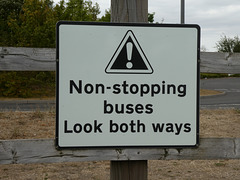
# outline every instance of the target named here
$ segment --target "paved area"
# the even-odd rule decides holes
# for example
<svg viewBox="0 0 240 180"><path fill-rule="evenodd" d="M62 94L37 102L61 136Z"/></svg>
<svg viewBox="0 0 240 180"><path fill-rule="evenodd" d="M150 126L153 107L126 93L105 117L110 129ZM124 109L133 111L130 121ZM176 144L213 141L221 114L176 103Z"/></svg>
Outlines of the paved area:
<svg viewBox="0 0 240 180"><path fill-rule="evenodd" d="M0 101L0 111L34 111L38 110L41 111L48 111L55 110L55 100L3 100L5 101Z"/></svg>
<svg viewBox="0 0 240 180"><path fill-rule="evenodd" d="M203 108L211 109L214 108L239 108L240 110L240 78L219 78L215 79L205 79L200 81L200 87L203 89L208 89L220 91L224 92L224 95L214 96L205 97L201 97L200 103L200 107Z"/></svg>

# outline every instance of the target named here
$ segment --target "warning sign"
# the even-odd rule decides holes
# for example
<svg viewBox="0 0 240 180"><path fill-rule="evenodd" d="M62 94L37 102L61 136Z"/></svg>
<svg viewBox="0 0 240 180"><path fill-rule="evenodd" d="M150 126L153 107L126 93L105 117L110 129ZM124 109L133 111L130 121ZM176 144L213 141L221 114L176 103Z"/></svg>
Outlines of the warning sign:
<svg viewBox="0 0 240 180"><path fill-rule="evenodd" d="M57 27L57 65L56 138L57 147L63 148L100 147L167 147L171 146L178 147L194 147L198 145L199 133L199 67L200 27L195 25L130 24L93 23L85 22L58 22Z"/></svg>
<svg viewBox="0 0 240 180"><path fill-rule="evenodd" d="M153 69L148 61L146 56L143 51L136 38L131 30L129 30L124 37L115 53L114 54L106 69L106 73L117 73L115 74L128 73L132 74L137 73L135 74L140 73L144 74L153 73Z"/></svg>

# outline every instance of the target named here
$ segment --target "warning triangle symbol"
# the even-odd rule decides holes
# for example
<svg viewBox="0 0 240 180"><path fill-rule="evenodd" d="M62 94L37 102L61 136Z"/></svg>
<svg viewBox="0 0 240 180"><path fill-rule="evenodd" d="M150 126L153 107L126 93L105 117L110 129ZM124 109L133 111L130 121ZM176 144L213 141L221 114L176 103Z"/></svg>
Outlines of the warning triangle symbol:
<svg viewBox="0 0 240 180"><path fill-rule="evenodd" d="M105 70L106 73L113 74L149 74L153 73L153 70L151 66L137 40L135 36L131 30L128 30L123 39L114 54L107 66Z"/></svg>

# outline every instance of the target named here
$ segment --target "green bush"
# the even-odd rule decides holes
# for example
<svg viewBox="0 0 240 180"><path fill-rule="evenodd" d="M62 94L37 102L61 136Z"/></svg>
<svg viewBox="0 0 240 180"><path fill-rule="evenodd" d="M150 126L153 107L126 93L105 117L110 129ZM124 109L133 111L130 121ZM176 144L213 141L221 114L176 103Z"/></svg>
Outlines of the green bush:
<svg viewBox="0 0 240 180"><path fill-rule="evenodd" d="M15 72L0 72L0 97L5 97L24 98L38 98L51 97L55 96L55 72L19 72L13 71Z"/></svg>

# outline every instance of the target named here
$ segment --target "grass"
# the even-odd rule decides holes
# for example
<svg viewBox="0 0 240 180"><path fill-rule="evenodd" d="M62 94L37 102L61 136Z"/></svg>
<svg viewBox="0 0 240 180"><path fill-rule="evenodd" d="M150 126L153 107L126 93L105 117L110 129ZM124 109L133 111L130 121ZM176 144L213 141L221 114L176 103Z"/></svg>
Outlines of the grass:
<svg viewBox="0 0 240 180"><path fill-rule="evenodd" d="M221 162L217 162L216 161L215 166L220 167L225 167L226 165L226 163Z"/></svg>
<svg viewBox="0 0 240 180"><path fill-rule="evenodd" d="M232 77L240 77L240 74L223 74L209 73L201 73L200 76L201 80L202 79L208 78L206 79L213 78L217 78Z"/></svg>
<svg viewBox="0 0 240 180"><path fill-rule="evenodd" d="M41 110L36 110L36 112L35 110L31 116L32 119L38 119L43 120L45 115L45 113L40 111Z"/></svg>
<svg viewBox="0 0 240 180"><path fill-rule="evenodd" d="M201 89L200 92L200 96L204 96L217 95L221 94L224 92L213 90Z"/></svg>

